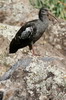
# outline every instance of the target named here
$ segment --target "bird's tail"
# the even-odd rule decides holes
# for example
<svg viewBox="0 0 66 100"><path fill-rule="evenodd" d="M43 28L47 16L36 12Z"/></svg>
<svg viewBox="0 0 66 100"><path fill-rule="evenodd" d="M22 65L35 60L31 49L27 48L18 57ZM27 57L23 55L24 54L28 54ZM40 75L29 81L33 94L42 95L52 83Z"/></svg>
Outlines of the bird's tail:
<svg viewBox="0 0 66 100"><path fill-rule="evenodd" d="M9 53L13 53L17 52L17 51L19 48L19 41L18 41L14 38L13 38L10 44L9 49Z"/></svg>

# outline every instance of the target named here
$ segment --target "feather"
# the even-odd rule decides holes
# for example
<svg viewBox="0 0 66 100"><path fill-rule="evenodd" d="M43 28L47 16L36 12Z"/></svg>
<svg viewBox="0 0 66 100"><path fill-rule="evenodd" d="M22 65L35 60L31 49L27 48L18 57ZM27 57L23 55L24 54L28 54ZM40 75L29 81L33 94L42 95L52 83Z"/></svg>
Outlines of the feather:
<svg viewBox="0 0 66 100"><path fill-rule="evenodd" d="M40 38L43 34L47 28L48 26L48 20L49 20L47 16L47 12L48 13L46 9L42 8L39 12L40 12L39 15L39 19L36 19L25 23L19 30L16 34L14 38L12 40L10 44L9 51L9 53L13 53L17 52L17 50L24 47L29 46L30 51L32 48L34 54L33 44L39 39L40 39Z"/></svg>
<svg viewBox="0 0 66 100"><path fill-rule="evenodd" d="M33 34L36 34L36 27L34 23L26 23L26 25L22 26L18 32L17 33L15 37L15 38L24 39L31 38L32 35L33 37Z"/></svg>

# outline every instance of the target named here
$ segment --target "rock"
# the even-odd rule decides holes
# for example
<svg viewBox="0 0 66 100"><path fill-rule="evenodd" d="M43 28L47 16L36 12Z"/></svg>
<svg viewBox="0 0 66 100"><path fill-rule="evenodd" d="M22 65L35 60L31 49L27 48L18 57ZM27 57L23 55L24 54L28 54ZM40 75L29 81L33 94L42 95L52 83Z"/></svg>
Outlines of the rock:
<svg viewBox="0 0 66 100"><path fill-rule="evenodd" d="M0 44L0 48L1 46L0 51L0 55L1 53L0 58L0 63L6 65L7 66L11 66L19 60L17 59L24 58L24 56L29 55L29 57L32 53L28 50L27 46L26 48L21 48L23 49L17 50L19 51L15 53L17 54L11 54L11 55L7 52L9 52L9 44L12 39L15 35L17 31L18 31L20 27L7 25L5 24L0 23L0 38L1 36L0 41L1 41ZM66 58L64 58L65 54L64 53L64 57L57 49L53 48L53 46L51 46L53 42L52 41L51 43L49 39L51 35L52 40L53 39L54 40L55 39L54 34L56 33L51 32L51 30L50 31L50 33L47 32L44 34L45 39L44 42L45 40L49 42L50 44L46 43L46 41L43 45L43 37L35 44L35 48L34 46L36 52L39 53L40 53L41 56L46 56L44 55L51 56L57 56L61 58L62 58L66 59ZM65 39L62 39L62 40L64 43L64 45L61 44L61 42L58 43L60 44L57 44L55 41L55 48L57 45L60 45L62 48L63 51L63 46L65 47ZM61 39L59 37L56 39L60 39L58 40L61 41ZM53 34L51 34L49 37L49 35L51 33ZM61 36L63 37L62 33ZM65 59L64 62L65 64ZM50 29L50 27L48 28ZM60 31L62 31L61 29ZM47 36L48 38L46 38Z"/></svg>
<svg viewBox="0 0 66 100"><path fill-rule="evenodd" d="M10 42L6 36L6 38L2 35L0 35L0 49L1 47L0 51L0 55L4 53L5 51L5 53L9 50L7 50Z"/></svg>
<svg viewBox="0 0 66 100"><path fill-rule="evenodd" d="M34 49L41 55L40 57L36 56L38 57L33 56L31 52L29 51L27 47L19 50L14 54L10 54L8 53L9 49L9 44L12 39L20 28L19 26L21 25L22 26L26 21L31 20L37 18L37 15L38 11L31 6L29 6L29 2L25 0L2 0L0 6L0 10L1 15L0 16L1 22L6 23L4 24L0 23L0 71L1 69L0 74L2 74L0 77L0 99L7 100L66 100L66 55L65 57L66 51L66 21L61 21L61 23L51 23L51 21L47 31L41 39L36 43ZM20 25L18 26L10 26L12 25ZM43 42L43 38L44 36L44 40ZM9 24L11 25L6 25Z"/></svg>
<svg viewBox="0 0 66 100"><path fill-rule="evenodd" d="M0 82L0 91L2 91L4 93L3 100L53 100L51 99L56 100L66 100L66 88L65 84L66 80L64 77L65 73L66 75L66 71L64 67L64 66L60 68L59 63L60 61L60 65L62 63L60 59L56 57L55 59L54 57L52 61L52 57L30 57L25 59L27 60L26 61L29 59L33 59L28 63L27 64L26 62L27 66L24 64L23 63L25 60L21 59L24 61L17 66L20 66L16 69L15 69L10 78L11 79L5 80ZM50 60L47 60L48 59Z"/></svg>
<svg viewBox="0 0 66 100"><path fill-rule="evenodd" d="M3 93L4 92L0 91L0 100L4 99L3 98Z"/></svg>
<svg viewBox="0 0 66 100"><path fill-rule="evenodd" d="M2 13L3 12L2 16L1 14L1 19L4 14L5 18L5 20L3 16L3 18L2 20L4 21L1 22L6 23L10 25L20 25L26 22L27 21L37 18L37 13L38 13L36 9L33 8L29 2L29 0L25 1L27 0L5 0L7 1L3 0L2 0L0 4L1 5L0 9Z"/></svg>
<svg viewBox="0 0 66 100"><path fill-rule="evenodd" d="M47 31L44 35L44 39L56 48L60 50L66 51L66 39L65 41L66 37L66 21L60 21L60 23L54 23L56 24L50 23Z"/></svg>
<svg viewBox="0 0 66 100"><path fill-rule="evenodd" d="M2 35L8 39L10 41L11 41L13 37L14 37L16 33L19 29L21 27L13 26L12 26L5 24L0 23L0 35Z"/></svg>

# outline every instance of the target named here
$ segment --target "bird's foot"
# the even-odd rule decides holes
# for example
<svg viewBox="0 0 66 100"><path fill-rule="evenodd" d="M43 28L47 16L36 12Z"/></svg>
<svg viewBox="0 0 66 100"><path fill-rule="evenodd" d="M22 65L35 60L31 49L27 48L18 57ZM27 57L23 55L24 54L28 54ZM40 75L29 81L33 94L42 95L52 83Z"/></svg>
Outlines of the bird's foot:
<svg viewBox="0 0 66 100"><path fill-rule="evenodd" d="M36 56L41 56L41 55L37 53L34 53L31 55Z"/></svg>

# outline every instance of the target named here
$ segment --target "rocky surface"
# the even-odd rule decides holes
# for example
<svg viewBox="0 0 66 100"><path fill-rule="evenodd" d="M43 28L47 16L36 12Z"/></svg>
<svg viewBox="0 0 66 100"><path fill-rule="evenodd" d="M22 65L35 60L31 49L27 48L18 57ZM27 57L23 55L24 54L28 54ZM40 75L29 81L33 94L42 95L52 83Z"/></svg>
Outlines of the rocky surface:
<svg viewBox="0 0 66 100"><path fill-rule="evenodd" d="M9 44L11 40L14 36L17 31L18 31L19 27L1 24L0 25L0 47L1 45L0 52L0 61L1 71L4 71L1 73L0 82L0 93L2 98L3 96L3 100L65 100L66 98L66 60L66 56L64 55L58 50L51 45L46 42L45 39L43 42L43 39L44 37L39 40L35 45L35 50L38 54L39 52L41 56L33 57L31 52L29 51L27 47L22 49L18 50L18 52L14 54L9 54L8 52Z"/></svg>
<svg viewBox="0 0 66 100"><path fill-rule="evenodd" d="M18 61L19 62L18 67L12 74L10 79L3 81L0 82L0 92L3 92L3 100L66 100L66 80L65 76L66 72L64 66L63 67L59 65L62 65L62 63L60 59L56 57L57 58L51 57L29 57L27 56L26 58L22 59L24 61L21 63ZM27 61L25 64L24 62L27 60Z"/></svg>
<svg viewBox="0 0 66 100"><path fill-rule="evenodd" d="M25 1L27 0L1 0L0 3L0 19L1 21L0 22L6 23L12 25L21 25L27 21L32 20L34 17L34 19L38 17L37 16L38 10L34 8L30 5L29 0Z"/></svg>
<svg viewBox="0 0 66 100"><path fill-rule="evenodd" d="M42 56L33 56L31 52L29 51L28 47L23 48L19 50L14 54L9 54L9 46L10 42L15 35L16 33L19 29L26 21L31 20L37 18L37 16L38 10L37 10L31 6L29 6L29 2L25 0L1 0L0 3L0 25L0 100L66 100L66 21L60 21L60 23L54 22L52 24L51 20L50 23L47 31L46 31L41 39L35 43L34 48L36 53L40 54ZM11 25L6 25L9 24Z"/></svg>
<svg viewBox="0 0 66 100"><path fill-rule="evenodd" d="M44 33L44 39L50 43L51 45L56 46L54 47L60 50L62 49L62 50L66 52L66 21L60 21L60 23L54 23L56 24L51 23L49 26L48 30L47 31L45 35Z"/></svg>

